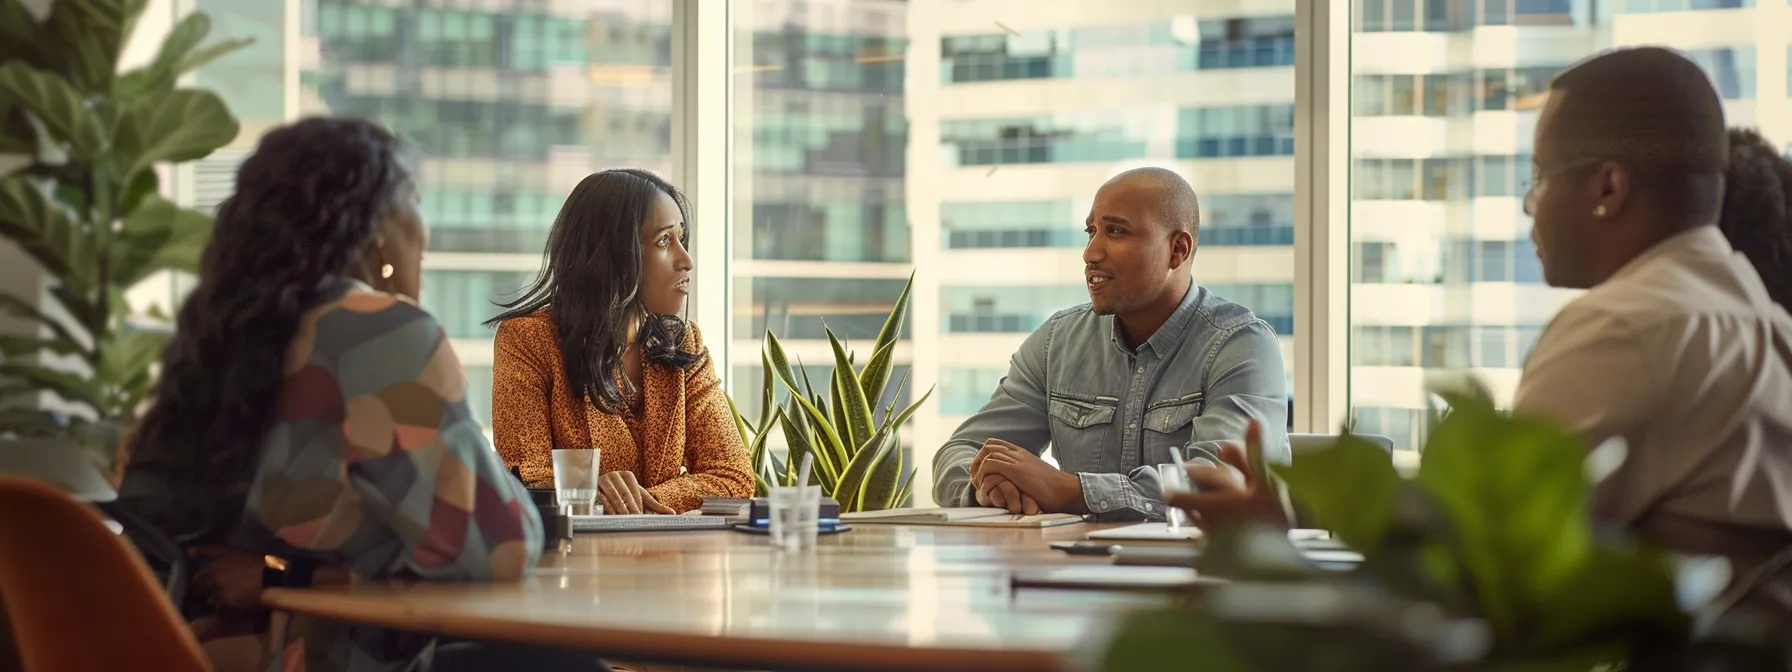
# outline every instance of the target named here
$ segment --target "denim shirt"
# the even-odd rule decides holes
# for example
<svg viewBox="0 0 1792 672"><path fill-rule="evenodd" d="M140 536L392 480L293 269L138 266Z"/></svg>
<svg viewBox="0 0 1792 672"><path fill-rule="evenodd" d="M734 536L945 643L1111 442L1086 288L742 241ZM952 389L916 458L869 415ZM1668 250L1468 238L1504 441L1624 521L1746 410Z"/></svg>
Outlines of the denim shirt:
<svg viewBox="0 0 1792 672"><path fill-rule="evenodd" d="M975 490L970 481L969 465L987 439L1000 438L1040 455L1050 444L1061 469L1079 475L1085 503L1096 520L1161 520L1164 514L1157 465L1172 463L1170 450L1181 449L1186 460L1198 455L1216 459L1221 441L1242 441L1250 418L1262 422L1267 461L1285 463L1290 458L1286 442L1287 404L1283 362L1273 329L1250 311L1193 284L1169 320L1139 348L1130 352L1119 340L1115 317L1095 315L1089 304L1059 312L1036 330L1013 356L1009 371L987 404L963 424L935 456L934 496L940 506L975 506Z"/></svg>

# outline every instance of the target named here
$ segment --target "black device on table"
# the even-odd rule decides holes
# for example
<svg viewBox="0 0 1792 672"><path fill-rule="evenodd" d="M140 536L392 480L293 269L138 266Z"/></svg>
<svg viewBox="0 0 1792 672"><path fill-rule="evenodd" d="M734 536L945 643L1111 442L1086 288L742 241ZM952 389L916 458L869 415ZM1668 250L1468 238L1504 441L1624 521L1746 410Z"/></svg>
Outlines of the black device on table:
<svg viewBox="0 0 1792 672"><path fill-rule="evenodd" d="M552 489L526 488L532 503L537 509L543 525L544 548L549 549L555 548L563 541L569 542L572 538L572 526L570 517L563 512L558 504L556 491ZM519 467L512 466L509 471L519 482L523 482Z"/></svg>
<svg viewBox="0 0 1792 672"><path fill-rule="evenodd" d="M741 532L761 534L769 534L771 510L769 498L760 497L748 500L745 509L745 522L735 525L733 529ZM829 497L822 497L819 502L818 521L818 535L834 534L852 530L851 526L839 520L840 507L838 501Z"/></svg>

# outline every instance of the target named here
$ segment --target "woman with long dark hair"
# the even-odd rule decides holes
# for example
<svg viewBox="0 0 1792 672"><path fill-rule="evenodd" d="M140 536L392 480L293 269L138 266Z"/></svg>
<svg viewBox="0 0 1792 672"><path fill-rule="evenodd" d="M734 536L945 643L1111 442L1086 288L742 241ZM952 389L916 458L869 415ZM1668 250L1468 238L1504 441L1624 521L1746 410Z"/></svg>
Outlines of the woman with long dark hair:
<svg viewBox="0 0 1792 672"><path fill-rule="evenodd" d="M429 654L432 640L294 618L274 632L254 599L263 585L309 585L315 580L401 576L469 580L514 579L536 563L543 545L542 524L521 483L508 473L468 409L461 368L437 321L415 304L427 232L419 215L412 167L394 136L372 123L349 119L311 118L268 132L238 171L235 191L218 209L214 234L203 255L198 285L182 304L151 406L136 428L120 495L123 504L189 549L219 558L195 574L193 599L184 608L220 669L280 669L291 646L306 652L312 669L397 669ZM263 556L282 558L284 571L262 571Z"/></svg>
<svg viewBox="0 0 1792 672"><path fill-rule="evenodd" d="M750 497L755 481L711 357L694 325L681 318L694 264L689 252L689 208L683 195L669 183L646 170L618 169L591 174L571 192L548 237L545 266L532 286L488 324L498 325L493 372L493 429L498 450L532 487L552 487L552 448L600 449L600 491L606 513L678 513L699 508L704 497Z"/></svg>
<svg viewBox="0 0 1792 672"><path fill-rule="evenodd" d="M1745 255L1756 269L1774 302L1792 311L1792 165L1775 146L1753 129L1733 128L1729 130L1729 160L1725 175L1725 196L1719 226L1734 248Z"/></svg>

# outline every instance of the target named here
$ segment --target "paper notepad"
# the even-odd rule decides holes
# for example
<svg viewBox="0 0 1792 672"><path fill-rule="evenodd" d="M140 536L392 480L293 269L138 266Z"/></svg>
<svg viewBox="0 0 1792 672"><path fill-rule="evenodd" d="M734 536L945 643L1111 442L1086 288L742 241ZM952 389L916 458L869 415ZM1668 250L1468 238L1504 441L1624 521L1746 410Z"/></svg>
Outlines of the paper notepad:
<svg viewBox="0 0 1792 672"><path fill-rule="evenodd" d="M840 516L841 521L859 524L895 524L994 527L1032 528L1052 527L1083 522L1082 517L1072 514L1039 514L1030 516L1010 513L1004 509L975 507L960 507L956 508L905 508L847 513Z"/></svg>
<svg viewBox="0 0 1792 672"><path fill-rule="evenodd" d="M1174 531L1169 530L1166 523L1145 523L1123 527L1092 531L1085 537L1090 540L1107 541L1153 541L1166 542L1181 541L1202 538L1202 533L1200 529L1190 525L1183 525Z"/></svg>

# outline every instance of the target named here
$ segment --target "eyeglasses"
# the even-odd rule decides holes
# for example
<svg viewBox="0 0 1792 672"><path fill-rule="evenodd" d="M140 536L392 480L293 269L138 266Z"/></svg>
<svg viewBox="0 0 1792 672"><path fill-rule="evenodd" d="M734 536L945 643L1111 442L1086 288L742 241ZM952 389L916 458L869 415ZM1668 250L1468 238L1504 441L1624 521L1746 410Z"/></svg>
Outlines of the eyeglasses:
<svg viewBox="0 0 1792 672"><path fill-rule="evenodd" d="M1527 216L1534 216L1538 198L1543 184L1550 178L1567 171L1606 161L1602 158L1584 158L1557 165L1545 171L1539 171L1534 165L1529 185L1524 191L1523 210Z"/></svg>

